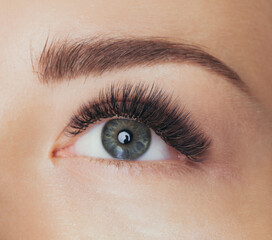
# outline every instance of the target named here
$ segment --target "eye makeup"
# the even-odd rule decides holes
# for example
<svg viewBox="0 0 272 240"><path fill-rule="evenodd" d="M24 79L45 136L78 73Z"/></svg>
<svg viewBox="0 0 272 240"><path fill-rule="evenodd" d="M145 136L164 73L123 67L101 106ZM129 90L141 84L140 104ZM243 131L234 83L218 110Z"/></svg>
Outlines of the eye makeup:
<svg viewBox="0 0 272 240"><path fill-rule="evenodd" d="M104 119L117 118L125 118L134 120L144 124L151 129L169 145L180 153L184 155L190 160L194 162L200 162L204 160L211 144L211 140L192 119L190 113L180 106L168 93L154 84L150 85L142 83L133 84L129 83L114 83L108 87L102 89L99 94L98 98L83 105L72 117L65 132L69 136L77 136L85 132L91 125Z"/></svg>

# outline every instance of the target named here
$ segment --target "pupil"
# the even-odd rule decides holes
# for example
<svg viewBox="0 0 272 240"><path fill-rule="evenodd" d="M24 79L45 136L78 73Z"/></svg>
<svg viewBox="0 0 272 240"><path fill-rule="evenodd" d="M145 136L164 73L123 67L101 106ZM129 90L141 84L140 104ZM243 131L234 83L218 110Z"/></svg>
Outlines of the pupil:
<svg viewBox="0 0 272 240"><path fill-rule="evenodd" d="M118 137L117 137L119 142L122 144L127 144L131 142L132 138L132 133L131 135L130 131L126 130L123 130L118 133Z"/></svg>

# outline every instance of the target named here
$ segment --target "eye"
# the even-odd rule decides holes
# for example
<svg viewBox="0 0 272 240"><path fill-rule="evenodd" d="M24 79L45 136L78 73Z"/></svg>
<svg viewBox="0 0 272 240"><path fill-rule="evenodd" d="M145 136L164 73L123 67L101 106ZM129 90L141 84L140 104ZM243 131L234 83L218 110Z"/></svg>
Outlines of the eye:
<svg viewBox="0 0 272 240"><path fill-rule="evenodd" d="M178 154L175 150L170 147L156 134L144 124L135 120L127 119L112 119L95 125L82 136L78 138L74 145L74 151L77 156L85 156L95 158L127 160L139 160L143 161L154 160L163 160L173 158L177 158Z"/></svg>
<svg viewBox="0 0 272 240"><path fill-rule="evenodd" d="M52 152L53 157L85 156L86 157L103 159L136 160L146 161L155 160L174 160L182 158L195 162L200 162L204 160L209 149L210 143L210 139L197 125L192 119L190 113L174 101L171 96L155 86L151 86L140 84L133 85L129 84L117 84L101 90L99 96L86 103L84 103L78 111L74 113L64 131L64 136L68 136L70 140L63 147L63 138L57 141L56 148ZM69 152L65 152L68 148Z"/></svg>

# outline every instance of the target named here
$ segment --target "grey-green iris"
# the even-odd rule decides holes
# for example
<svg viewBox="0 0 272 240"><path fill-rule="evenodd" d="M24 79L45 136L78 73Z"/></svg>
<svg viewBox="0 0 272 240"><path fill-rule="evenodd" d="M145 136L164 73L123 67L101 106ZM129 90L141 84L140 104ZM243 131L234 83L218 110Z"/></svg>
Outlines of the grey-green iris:
<svg viewBox="0 0 272 240"><path fill-rule="evenodd" d="M124 119L112 119L107 122L103 128L101 135L103 145L106 151L113 157L119 159L129 160L133 160L138 158L146 152L150 145L151 139L151 133L149 128L145 125L141 123L134 120Z"/></svg>

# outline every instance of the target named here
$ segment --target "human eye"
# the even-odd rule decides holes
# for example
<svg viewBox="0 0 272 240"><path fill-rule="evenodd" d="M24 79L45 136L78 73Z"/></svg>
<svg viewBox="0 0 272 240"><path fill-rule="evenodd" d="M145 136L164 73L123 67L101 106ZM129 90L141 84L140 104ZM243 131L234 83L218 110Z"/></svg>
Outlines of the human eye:
<svg viewBox="0 0 272 240"><path fill-rule="evenodd" d="M141 161L160 160L175 158L177 155L176 151L172 150L156 133L144 124L136 120L124 118L114 118L95 125L74 143L74 151L76 155L82 155L94 158L101 158L108 159L112 158L122 160L137 160Z"/></svg>
<svg viewBox="0 0 272 240"><path fill-rule="evenodd" d="M98 98L83 105L71 118L65 132L68 137L74 139L70 144L58 149L54 152L54 157L59 157L66 156L75 158L80 157L87 157L91 159L99 159L106 162L109 160L128 162L135 164L145 161L154 162L171 160L197 162L203 161L211 143L209 137L205 135L191 118L190 113L183 108L179 107L172 97L154 84L150 86L140 83L135 85L131 84L114 84L107 88L101 90Z"/></svg>

